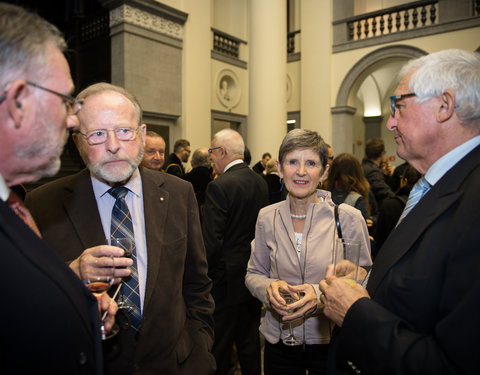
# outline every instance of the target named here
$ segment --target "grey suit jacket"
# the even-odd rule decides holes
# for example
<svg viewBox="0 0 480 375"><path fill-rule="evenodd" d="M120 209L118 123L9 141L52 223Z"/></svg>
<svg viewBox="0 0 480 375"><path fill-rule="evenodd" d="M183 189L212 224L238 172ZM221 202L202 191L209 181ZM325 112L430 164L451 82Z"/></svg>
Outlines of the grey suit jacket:
<svg viewBox="0 0 480 375"><path fill-rule="evenodd" d="M480 145L462 159L441 178L413 209L387 239L374 263L367 288L372 299L363 298L356 302L347 313L338 341L338 361L351 360L365 374L469 374L478 373L480 325L478 321L480 308L480 251L479 240L480 218Z"/></svg>
<svg viewBox="0 0 480 375"><path fill-rule="evenodd" d="M191 184L176 177L148 169L140 168L143 189L144 209L148 258L147 275L142 326L136 343L128 333L121 331L117 346L107 342L104 348L106 353L107 372L123 373L202 374L212 374L215 366L210 351L213 341L213 301L210 295L211 282L207 275L207 266L196 201ZM26 201L45 239L66 261L74 259L85 249L102 243L104 236L88 169L77 174L63 178L42 186L28 194ZM122 363L129 356L129 360Z"/></svg>

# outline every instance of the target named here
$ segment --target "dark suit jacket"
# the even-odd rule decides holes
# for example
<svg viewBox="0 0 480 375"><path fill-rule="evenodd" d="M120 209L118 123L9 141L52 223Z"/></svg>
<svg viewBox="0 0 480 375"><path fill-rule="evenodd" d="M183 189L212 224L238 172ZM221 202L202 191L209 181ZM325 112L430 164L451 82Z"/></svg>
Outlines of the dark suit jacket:
<svg viewBox="0 0 480 375"><path fill-rule="evenodd" d="M205 194L206 188L209 182L213 180L211 171L209 168L202 166L193 168L190 172L185 174L182 178L191 183L194 189L195 194L198 204L200 212L203 210L203 206L205 201Z"/></svg>
<svg viewBox="0 0 480 375"><path fill-rule="evenodd" d="M366 374L479 374L478 360L480 353L478 339L480 335L479 313L480 309L480 252L479 239L480 217L480 145L460 161L438 181L391 234L384 244L375 261L367 287L372 300L364 298L356 302L347 313L340 333L338 351L339 359L349 359Z"/></svg>
<svg viewBox="0 0 480 375"><path fill-rule="evenodd" d="M217 310L253 299L245 285L245 277L247 264L250 257L251 248L250 244L255 234L255 225L259 210L269 203L268 187L263 178L251 170L246 164L242 163L233 166L207 186L204 213L203 230L210 276L214 283L212 291Z"/></svg>
<svg viewBox="0 0 480 375"><path fill-rule="evenodd" d="M107 343L107 358L114 358L106 370L110 370L130 354L135 357L121 369L115 368L115 373L161 374L211 374L214 370L214 360L210 353L213 340L213 302L210 295L211 283L207 276L207 266L198 215L197 205L191 184L173 176L140 167L142 181L148 260L148 267L142 325L136 346L128 332L121 331L118 338L120 347ZM82 250L100 244L104 236L88 169L77 174L60 179L42 186L27 195L27 202L45 239L67 261L79 256ZM116 357L115 350L126 349Z"/></svg>
<svg viewBox="0 0 480 375"><path fill-rule="evenodd" d="M185 171L183 165L181 161L176 155L175 153L171 153L167 158L164 165L164 172L170 174L180 177L182 177L185 173Z"/></svg>
<svg viewBox="0 0 480 375"><path fill-rule="evenodd" d="M0 333L0 374L102 374L102 361L98 311L96 300L76 276L65 264L8 206L5 202L0 200L0 253L2 257L2 268L0 274L0 283L2 287L2 307L0 311L0 319L2 326Z"/></svg>
<svg viewBox="0 0 480 375"><path fill-rule="evenodd" d="M389 185L387 184L385 176L377 165L368 159L364 158L362 162L362 166L365 176L368 181L370 185L371 190L375 197L377 203L380 208L384 199L388 197L393 197L394 193Z"/></svg>

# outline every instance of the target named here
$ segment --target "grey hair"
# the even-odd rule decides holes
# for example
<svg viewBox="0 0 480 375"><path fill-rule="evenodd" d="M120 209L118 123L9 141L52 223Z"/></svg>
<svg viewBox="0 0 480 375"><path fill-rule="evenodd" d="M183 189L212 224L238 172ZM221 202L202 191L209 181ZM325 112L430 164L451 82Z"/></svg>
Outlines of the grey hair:
<svg viewBox="0 0 480 375"><path fill-rule="evenodd" d="M192 167L194 168L204 166L202 167L207 167L207 168L211 166L211 163L209 159L208 149L204 148L200 148L195 150L192 156L191 163Z"/></svg>
<svg viewBox="0 0 480 375"><path fill-rule="evenodd" d="M4 86L11 81L19 78L30 79L45 75L46 65L46 60L48 52L47 45L51 44L64 53L67 46L62 34L56 27L45 20L35 13L28 11L18 6L4 3L0 3L0 85Z"/></svg>
<svg viewBox="0 0 480 375"><path fill-rule="evenodd" d="M136 119L139 125L142 123L142 117L143 115L141 107L138 101L135 96L123 88L109 83L102 82L100 83L92 84L83 90L77 95L77 99L81 100L85 100L88 96L95 95L102 92L107 91L113 91L118 93L122 95L126 98L133 104L135 112Z"/></svg>
<svg viewBox="0 0 480 375"><path fill-rule="evenodd" d="M399 74L402 79L409 71L414 71L409 81L408 86L409 90L415 93L417 102L421 103L441 94L449 89L456 95L456 113L462 124L467 124L471 122L476 123L477 130L480 130L480 55L479 53L456 49L448 49L426 55L414 60L409 61L402 69Z"/></svg>
<svg viewBox="0 0 480 375"><path fill-rule="evenodd" d="M318 154L322 166L322 170L325 170L328 160L328 148L322 137L317 132L305 129L292 129L284 138L279 149L279 158L278 158L280 165L282 165L287 154L293 151L309 149Z"/></svg>
<svg viewBox="0 0 480 375"><path fill-rule="evenodd" d="M242 136L236 131L230 128L226 128L221 130L215 134L214 139L215 146L221 146L225 148L227 154L234 155L240 155L243 161L244 155L245 145Z"/></svg>

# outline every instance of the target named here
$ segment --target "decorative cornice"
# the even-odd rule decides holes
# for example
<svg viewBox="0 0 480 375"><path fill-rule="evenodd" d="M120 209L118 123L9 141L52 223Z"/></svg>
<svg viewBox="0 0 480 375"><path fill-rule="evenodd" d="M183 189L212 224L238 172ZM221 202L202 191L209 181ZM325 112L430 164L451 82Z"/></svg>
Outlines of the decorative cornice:
<svg viewBox="0 0 480 375"><path fill-rule="evenodd" d="M188 14L177 9L164 4L159 1L161 0L98 0L103 7L109 10L115 9L122 5L128 5L135 8L142 10L154 15L159 16L183 25L186 21L188 17Z"/></svg>
<svg viewBox="0 0 480 375"><path fill-rule="evenodd" d="M148 12L131 6L126 4L123 4L118 7L110 11L110 28L122 23L128 23L137 26L172 37L183 40L184 32L183 25L168 19L152 14Z"/></svg>

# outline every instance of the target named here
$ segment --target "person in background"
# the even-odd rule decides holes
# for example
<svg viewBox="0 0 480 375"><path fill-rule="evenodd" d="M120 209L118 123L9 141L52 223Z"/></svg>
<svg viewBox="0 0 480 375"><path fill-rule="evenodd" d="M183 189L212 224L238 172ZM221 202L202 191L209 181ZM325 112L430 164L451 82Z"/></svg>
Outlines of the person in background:
<svg viewBox="0 0 480 375"><path fill-rule="evenodd" d="M146 125L142 123L142 110L135 96L121 87L106 83L96 83L79 92L77 99L83 101L83 107L78 114L79 128L73 135L75 143L87 168L77 173L43 185L27 194L26 203L38 223L43 237L79 275L87 273L100 262L95 246L106 238L126 237L132 239L135 245L131 259L124 258L133 263L131 277L123 282L123 294L128 306L120 310L116 317L121 328L116 336L108 340L104 347L106 374L152 373L213 375L215 367L214 359L210 351L213 341L213 317L214 303L210 295L211 281L207 275L207 266L196 199L191 184L179 178L139 166L143 157Z"/></svg>
<svg viewBox="0 0 480 375"><path fill-rule="evenodd" d="M248 291L244 283L247 264L250 254L250 244L254 237L256 220L259 210L269 204L268 187L262 176L254 172L243 162L244 152L244 141L239 133L231 129L224 129L215 134L208 151L219 175L216 179L207 185L204 209L203 232L208 264L208 273L213 281L212 295L215 301L215 340L213 351L217 364L217 374L222 375L229 373L231 369L232 348L235 343L241 368L242 375L260 375L261 367L258 325L260 321L261 305Z"/></svg>
<svg viewBox="0 0 480 375"><path fill-rule="evenodd" d="M333 160L327 177L323 185L325 189L331 192L332 199L335 204L345 203L358 209L366 221L369 216L369 212L368 195L370 187L368 182L365 177L359 161L353 154L345 153L341 153Z"/></svg>
<svg viewBox="0 0 480 375"><path fill-rule="evenodd" d="M191 163L193 169L184 175L185 180L190 182L193 186L199 209L201 222L203 218L203 208L205 201L205 193L208 183L213 181L211 163L209 159L208 148L199 148L193 152Z"/></svg>
<svg viewBox="0 0 480 375"><path fill-rule="evenodd" d="M251 153L247 146L245 144L244 158L244 162L249 166L250 166L251 160Z"/></svg>
<svg viewBox="0 0 480 375"><path fill-rule="evenodd" d="M271 154L267 152L262 155L262 159L255 164L252 169L257 173L260 174L266 174L264 173L266 165L266 164L271 158Z"/></svg>
<svg viewBox="0 0 480 375"><path fill-rule="evenodd" d="M478 374L480 326L478 322L478 297L480 293L480 254L478 242L478 233L480 225L480 201L478 197L480 182L480 54L473 52L454 49L438 51L408 62L400 72L400 82L391 98L391 113L386 127L394 133L398 156L407 161L423 175L411 191L407 204L397 226L384 243L375 260L365 289L360 285L350 286L337 277L349 272L353 268L349 262L344 262L334 275L333 265L328 266L325 279L319 283L325 305L324 313L340 327L331 347L332 373L347 371L351 373L412 375L437 374Z"/></svg>
<svg viewBox="0 0 480 375"><path fill-rule="evenodd" d="M276 203L281 200L285 199L286 195L284 196L283 188L284 186L282 180L279 175L276 164L276 160L271 159L267 162L265 170L266 174L263 177L267 183L269 192L270 204Z"/></svg>
<svg viewBox="0 0 480 375"><path fill-rule="evenodd" d="M174 144L174 151L170 154L165 162L166 167L163 169L166 173L181 177L185 174L185 170L182 163L187 163L191 152L190 145L190 141L183 139L178 139Z"/></svg>
<svg viewBox="0 0 480 375"><path fill-rule="evenodd" d="M380 210L375 234L376 248L377 253L371 255L375 258L381 247L391 232L395 227L404 209L411 190L416 183L421 177L420 173L414 168L408 164L403 169L402 167L403 173L400 179L400 187L394 197L385 199Z"/></svg>
<svg viewBox="0 0 480 375"><path fill-rule="evenodd" d="M386 177L381 168L380 169L381 164L385 157L385 148L383 140L378 138L372 138L367 141L365 147L365 157L362 162L362 166L365 176L369 183L377 204L380 207L384 199L388 197L393 197L394 193L386 181Z"/></svg>
<svg viewBox="0 0 480 375"><path fill-rule="evenodd" d="M330 338L330 322L322 313L318 283L324 277L321 271L331 263L335 241L338 236L335 223L334 209L335 205L327 191L317 189L326 170L328 159L328 152L325 142L316 132L303 129L296 129L289 132L284 139L279 149L277 168L288 190L287 199L262 209L259 213L245 282L250 292L266 306L266 314L260 326L260 331L265 336L264 367L264 375L274 375L307 374L326 374L328 349ZM344 238L361 241L360 264L367 266L371 265L368 233L366 224L359 211L350 206L342 204L339 209L339 216ZM302 340L302 344L295 346L288 346L281 341L289 334L288 322L293 324L294 335ZM287 308L283 293L294 295L300 293L305 296Z"/></svg>
<svg viewBox="0 0 480 375"><path fill-rule="evenodd" d="M165 160L165 149L166 145L164 139L157 133L153 131L147 131L145 141L145 150L143 158L141 165L147 168L160 171L164 164Z"/></svg>
<svg viewBox="0 0 480 375"><path fill-rule="evenodd" d="M63 54L67 44L58 29L37 15L14 5L0 3L0 126L2 133L0 140L0 250L3 266L0 275L3 302L0 317L3 324L0 334L1 374L103 374L103 366L100 334L99 311L109 311L105 327L108 331L113 326L117 305L105 294L95 298L77 277L42 239L37 225L21 200L10 188L56 174L60 166L60 156L67 139L67 132L78 128L77 114L81 109L81 102L70 96L74 89L68 63ZM114 250L122 250L108 246Z"/></svg>
<svg viewBox="0 0 480 375"><path fill-rule="evenodd" d="M332 163L334 159L334 155L333 148L328 144L327 143L328 153L328 161L327 165L330 166ZM328 171L327 172L328 174Z"/></svg>
<svg viewBox="0 0 480 375"><path fill-rule="evenodd" d="M404 173L404 169L408 167L410 163L406 162L404 162L396 167L395 167L394 171L390 179L389 180L389 184L392 190L396 193L397 193L400 188L401 180Z"/></svg>

